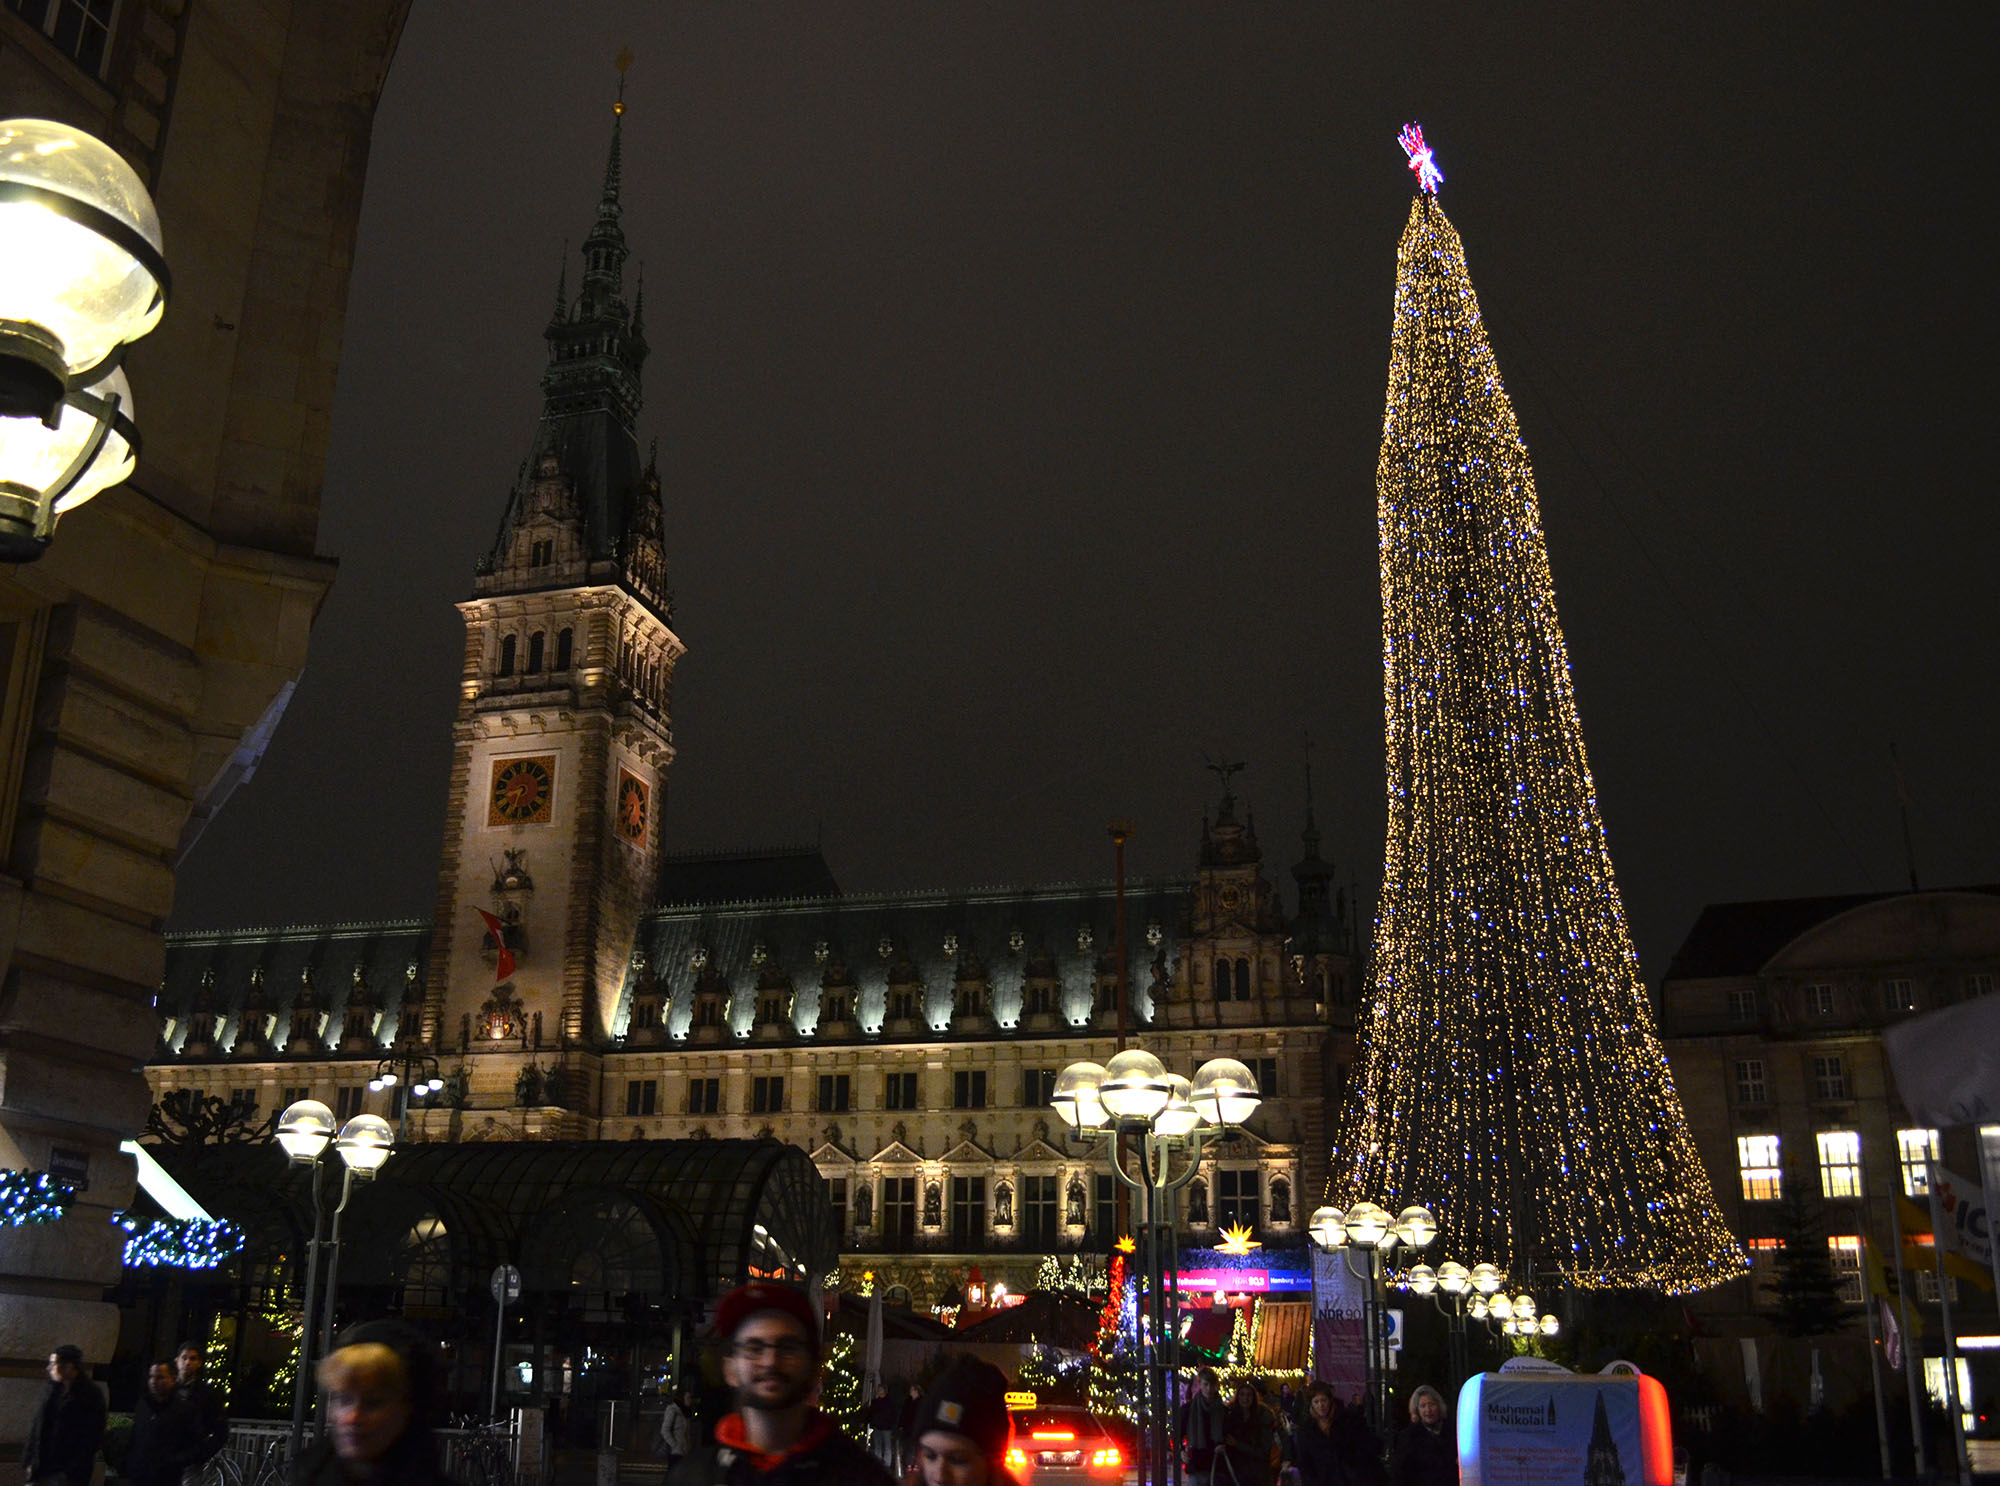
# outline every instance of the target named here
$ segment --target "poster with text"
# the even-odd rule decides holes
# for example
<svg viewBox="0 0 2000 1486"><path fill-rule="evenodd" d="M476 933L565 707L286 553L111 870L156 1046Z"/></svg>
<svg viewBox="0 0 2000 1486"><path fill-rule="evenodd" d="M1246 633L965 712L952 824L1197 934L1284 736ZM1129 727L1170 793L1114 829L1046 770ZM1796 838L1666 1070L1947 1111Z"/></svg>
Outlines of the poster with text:
<svg viewBox="0 0 2000 1486"><path fill-rule="evenodd" d="M1524 1373L1516 1375L1485 1374L1468 1391L1472 1412L1460 1419L1461 1486L1645 1486L1639 1385L1636 1379Z"/></svg>
<svg viewBox="0 0 2000 1486"><path fill-rule="evenodd" d="M1328 1384L1342 1402L1352 1402L1365 1391L1364 1352L1364 1305L1367 1281L1351 1274L1339 1252L1326 1252L1315 1247L1312 1252L1313 1309L1313 1370L1315 1378Z"/></svg>

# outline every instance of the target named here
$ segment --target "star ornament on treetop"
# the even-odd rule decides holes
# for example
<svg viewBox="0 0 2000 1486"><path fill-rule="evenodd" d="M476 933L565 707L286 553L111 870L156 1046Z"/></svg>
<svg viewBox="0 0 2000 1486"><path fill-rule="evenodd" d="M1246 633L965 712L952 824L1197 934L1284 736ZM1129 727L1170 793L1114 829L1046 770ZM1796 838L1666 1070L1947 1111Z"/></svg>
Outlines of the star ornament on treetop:
<svg viewBox="0 0 2000 1486"><path fill-rule="evenodd" d="M1404 126L1399 136L1399 142L1406 156L1409 167L1416 175L1420 189L1434 195L1444 178L1435 163L1432 149L1425 143L1420 125L1413 122Z"/></svg>

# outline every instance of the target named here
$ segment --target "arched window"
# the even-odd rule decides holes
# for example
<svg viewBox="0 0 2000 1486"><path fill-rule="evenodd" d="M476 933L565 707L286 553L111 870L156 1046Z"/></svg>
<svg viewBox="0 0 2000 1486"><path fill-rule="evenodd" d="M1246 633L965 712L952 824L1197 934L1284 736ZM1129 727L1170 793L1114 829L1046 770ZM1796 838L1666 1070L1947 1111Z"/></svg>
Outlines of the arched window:
<svg viewBox="0 0 2000 1486"><path fill-rule="evenodd" d="M557 634L556 655L553 670L560 672L570 670L573 660L573 630L565 627Z"/></svg>
<svg viewBox="0 0 2000 1486"><path fill-rule="evenodd" d="M1235 963L1235 1000L1246 1001L1251 998L1251 982L1250 963L1247 958L1238 958ZM533 657L535 653L532 649L530 670L534 669Z"/></svg>
<svg viewBox="0 0 2000 1486"><path fill-rule="evenodd" d="M1230 960L1218 956L1215 962L1215 993L1217 1001L1225 1001L1232 998L1232 977Z"/></svg>
<svg viewBox="0 0 2000 1486"><path fill-rule="evenodd" d="M539 631L530 636L525 671L528 674L540 673L543 667L545 642L544 633Z"/></svg>
<svg viewBox="0 0 2000 1486"><path fill-rule="evenodd" d="M511 676L514 672L516 660L517 637L510 634L502 638L498 671L499 676Z"/></svg>

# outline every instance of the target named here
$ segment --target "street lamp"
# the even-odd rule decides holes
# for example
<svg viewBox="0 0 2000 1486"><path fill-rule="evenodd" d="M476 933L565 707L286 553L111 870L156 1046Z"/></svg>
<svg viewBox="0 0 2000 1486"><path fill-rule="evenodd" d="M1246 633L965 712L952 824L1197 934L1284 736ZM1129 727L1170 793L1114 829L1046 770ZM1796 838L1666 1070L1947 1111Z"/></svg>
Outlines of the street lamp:
<svg viewBox="0 0 2000 1486"><path fill-rule="evenodd" d="M371 1091L395 1090L394 1102L397 1119L397 1140L401 1140L406 1132L409 1101L437 1094L445 1088L445 1081L440 1074L438 1061L430 1055L402 1050L383 1057L368 1085Z"/></svg>
<svg viewBox="0 0 2000 1486"><path fill-rule="evenodd" d="M335 1136L335 1115L325 1104L311 1099L294 1102L281 1115L275 1132L278 1143L292 1162L309 1168L313 1215L294 1389L289 1459L296 1463L302 1450L307 1376L311 1366L315 1292L322 1244L323 1207L321 1177L329 1150L338 1154L342 1173L340 1197L333 1211L330 1238L323 1242L330 1251L323 1309L322 1355L331 1350L336 1311L341 1221L356 1175L368 1180L383 1166L393 1148L393 1133L385 1119L364 1113L349 1120Z"/></svg>
<svg viewBox="0 0 2000 1486"><path fill-rule="evenodd" d="M1377 1430L1386 1430L1389 1423L1389 1393L1386 1320L1380 1298L1384 1262L1397 1245L1419 1252L1430 1244L1438 1232L1435 1218L1425 1206L1411 1205L1392 1218L1386 1209L1365 1199L1344 1210L1324 1206L1311 1214L1307 1234L1320 1249L1340 1253L1350 1275L1364 1281L1364 1360L1371 1422ZM1411 1273L1422 1272L1423 1282L1432 1289L1439 1276L1427 1266L1417 1265ZM1364 1268L1355 1269L1355 1255L1360 1254Z"/></svg>
<svg viewBox="0 0 2000 1486"><path fill-rule="evenodd" d="M140 176L110 147L65 123L36 119L0 120L0 561L30 562L46 548L58 517L131 473L138 448L130 388L118 365L125 346L153 330L163 311L169 283L157 214Z"/></svg>
<svg viewBox="0 0 2000 1486"><path fill-rule="evenodd" d="M1141 1272L1145 1298L1144 1334L1148 1455L1153 1480L1161 1483L1177 1473L1177 1456L1170 1446L1170 1425L1178 1409L1179 1315L1175 1245L1177 1228L1176 1194L1198 1174L1206 1144L1248 1119L1262 1101L1254 1075L1238 1060L1217 1057L1202 1064L1191 1079L1169 1072L1158 1057L1139 1048L1117 1052L1106 1065L1080 1061L1066 1066L1058 1076L1050 1101L1074 1137L1107 1141L1111 1169L1120 1182L1143 1196L1139 1226ZM1128 1159L1126 1137L1135 1139Z"/></svg>

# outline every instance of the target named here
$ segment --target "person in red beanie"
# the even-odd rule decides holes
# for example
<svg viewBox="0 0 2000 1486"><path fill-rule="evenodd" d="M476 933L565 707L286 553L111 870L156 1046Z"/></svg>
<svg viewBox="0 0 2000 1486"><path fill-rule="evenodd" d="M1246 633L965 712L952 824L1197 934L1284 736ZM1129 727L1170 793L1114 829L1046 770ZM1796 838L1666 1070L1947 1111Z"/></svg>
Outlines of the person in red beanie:
<svg viewBox="0 0 2000 1486"><path fill-rule="evenodd" d="M821 1369L821 1340L817 1313L806 1292L794 1286L762 1280L741 1286L722 1297L713 1327L724 1348L723 1377L734 1392L736 1410L717 1422L714 1444L691 1452L669 1473L669 1486L892 1486L890 1476L878 1461L836 1429L814 1405Z"/></svg>

